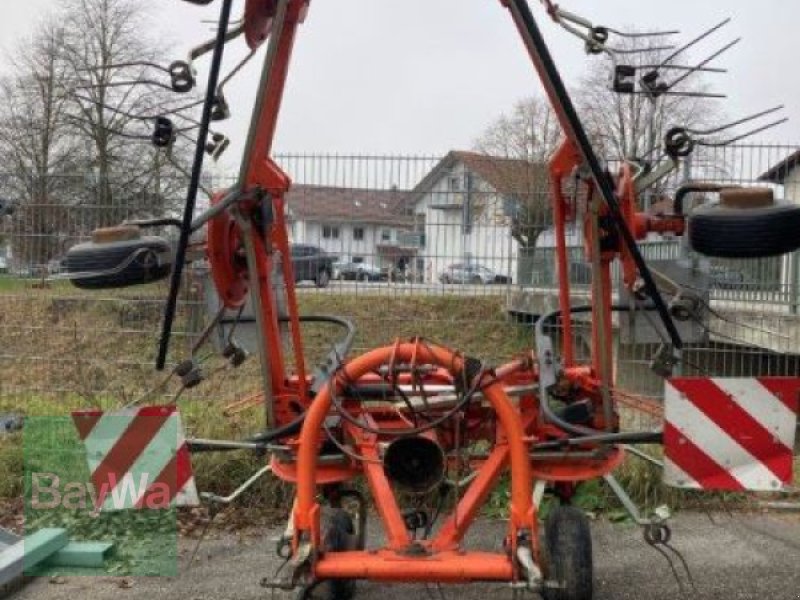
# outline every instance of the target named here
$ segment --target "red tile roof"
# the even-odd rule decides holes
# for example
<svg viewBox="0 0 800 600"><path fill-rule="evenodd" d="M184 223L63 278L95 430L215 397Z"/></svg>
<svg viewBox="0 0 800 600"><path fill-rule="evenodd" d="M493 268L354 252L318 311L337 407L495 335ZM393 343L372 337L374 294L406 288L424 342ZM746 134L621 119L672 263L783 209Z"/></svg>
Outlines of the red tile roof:
<svg viewBox="0 0 800 600"><path fill-rule="evenodd" d="M412 209L409 192L398 190L380 190L304 185L293 185L286 197L287 205L290 216L299 220L308 220L367 223L406 226L410 227L413 223Z"/></svg>
<svg viewBox="0 0 800 600"><path fill-rule="evenodd" d="M548 189L547 165L522 160L488 155L465 151L450 151L412 191L415 202L431 190L444 174L459 162L463 163L467 169L484 181L502 196L513 197L522 197L532 194L538 194Z"/></svg>

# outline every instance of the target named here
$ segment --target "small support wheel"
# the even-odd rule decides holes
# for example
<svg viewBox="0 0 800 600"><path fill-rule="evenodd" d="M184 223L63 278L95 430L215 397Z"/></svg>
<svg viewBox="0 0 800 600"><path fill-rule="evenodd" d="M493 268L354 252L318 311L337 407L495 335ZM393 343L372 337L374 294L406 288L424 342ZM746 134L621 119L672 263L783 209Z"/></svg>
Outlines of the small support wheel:
<svg viewBox="0 0 800 600"><path fill-rule="evenodd" d="M544 576L547 581L556 583L559 587L545 587L543 594L544 600L591 600L593 595L593 569L592 546L589 522L582 510L569 506L559 506L548 517L545 527L545 546L546 556Z"/></svg>
<svg viewBox="0 0 800 600"><path fill-rule="evenodd" d="M707 256L725 258L757 258L782 255L800 249L800 206L789 202L775 201L771 188L727 189L720 191L720 202L703 206L694 210L688 219L688 235L690 246L696 251Z"/></svg>
<svg viewBox="0 0 800 600"><path fill-rule="evenodd" d="M335 508L329 514L324 532L322 545L324 553L356 550L362 544L355 529L352 517L345 509ZM354 597L356 590L356 580L350 579L330 579L315 581L298 589L296 596L297 600L350 600Z"/></svg>

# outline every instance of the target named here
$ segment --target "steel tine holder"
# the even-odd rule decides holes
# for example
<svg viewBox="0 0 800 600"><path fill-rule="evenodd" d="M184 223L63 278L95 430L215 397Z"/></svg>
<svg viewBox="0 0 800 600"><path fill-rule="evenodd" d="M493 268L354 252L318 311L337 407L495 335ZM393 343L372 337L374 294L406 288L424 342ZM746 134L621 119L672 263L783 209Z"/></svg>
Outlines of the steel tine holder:
<svg viewBox="0 0 800 600"><path fill-rule="evenodd" d="M588 19L563 9L559 6L547 3L552 18L565 30L585 42L585 49L588 54L598 54L605 53L615 59L615 55L629 55L638 54L644 51L640 49L629 49L612 46L607 43L611 35L631 39L652 37L657 38L675 35L680 31L634 32L624 32L620 30L604 26L595 25ZM661 51L670 50L675 47L668 45L646 49L649 51Z"/></svg>
<svg viewBox="0 0 800 600"><path fill-rule="evenodd" d="M657 64L640 65L622 64L615 64L612 88L616 93L645 95L654 101L663 96L710 98L725 98L725 94L677 90L677 86L695 73L712 73L717 74L726 73L727 69L710 66L710 64L740 42L742 38L737 38L728 43L697 64L693 65L673 64L675 60L690 49L721 29L730 22L728 18L708 29L671 53ZM663 71L683 71L680 75L668 82L663 79Z"/></svg>
<svg viewBox="0 0 800 600"><path fill-rule="evenodd" d="M135 114L84 96L73 94L76 99L92 103L104 109L132 120L153 123L153 131L149 134L135 134L119 129L107 127L103 129L130 139L149 141L155 146L161 148L168 148L172 146L178 137L182 137L193 143L198 141L188 133L199 129L201 125L200 121L173 111L163 111L157 115ZM215 161L223 154L230 144L229 138L221 133L210 130L211 140L205 146L207 154ZM189 127L175 127L174 122L165 115L175 115L191 123ZM86 119L78 119L84 123Z"/></svg>

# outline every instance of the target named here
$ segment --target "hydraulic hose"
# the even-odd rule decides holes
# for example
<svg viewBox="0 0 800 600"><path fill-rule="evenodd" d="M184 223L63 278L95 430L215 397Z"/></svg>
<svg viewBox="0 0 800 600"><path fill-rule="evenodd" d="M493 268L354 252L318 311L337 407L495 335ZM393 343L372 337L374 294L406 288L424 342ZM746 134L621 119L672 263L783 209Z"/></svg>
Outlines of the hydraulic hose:
<svg viewBox="0 0 800 600"><path fill-rule="evenodd" d="M549 403L549 395L547 390L543 389L541 396L541 409L545 420L565 431L580 437L544 443L536 446L537 449L543 449L553 444L557 447L565 444L586 443L613 443L632 442L629 438L635 436L644 437L656 435L661 439L661 434L649 432L611 433L570 423L560 417ZM536 340L547 337L543 330L546 324L562 315L562 310L555 310L540 317L537 321L534 328ZM570 310L570 315L574 314L589 313L594 308L590 305L574 306ZM611 310L615 312L629 312L633 308L627 305L612 305ZM655 310L653 305L645 305L642 310Z"/></svg>

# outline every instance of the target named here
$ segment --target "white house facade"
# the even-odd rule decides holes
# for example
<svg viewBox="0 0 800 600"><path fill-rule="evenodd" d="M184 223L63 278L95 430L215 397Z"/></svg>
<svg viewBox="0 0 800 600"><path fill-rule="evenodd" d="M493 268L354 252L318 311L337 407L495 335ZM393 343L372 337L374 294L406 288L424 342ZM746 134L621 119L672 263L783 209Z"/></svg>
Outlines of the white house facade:
<svg viewBox="0 0 800 600"><path fill-rule="evenodd" d="M410 264L419 249L415 245L408 246L406 238L413 229L413 219L408 202L408 193L397 190L373 190L303 185L295 185L287 195L287 210L291 242L315 245L343 261L370 263L383 268L395 267L400 260Z"/></svg>
<svg viewBox="0 0 800 600"><path fill-rule="evenodd" d="M467 152L452 151L413 190L415 230L424 234L424 245L419 255L419 262L424 262L427 281L436 281L449 265L463 263L471 263L487 267L498 274L516 278L519 258L519 245L512 235L512 217L519 208L520 197L529 190L521 190L519 184L524 175L541 168L526 162L493 157Z"/></svg>

